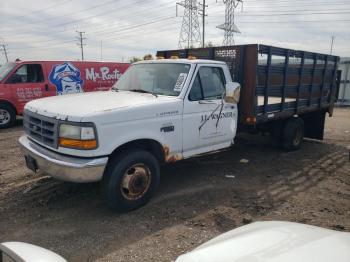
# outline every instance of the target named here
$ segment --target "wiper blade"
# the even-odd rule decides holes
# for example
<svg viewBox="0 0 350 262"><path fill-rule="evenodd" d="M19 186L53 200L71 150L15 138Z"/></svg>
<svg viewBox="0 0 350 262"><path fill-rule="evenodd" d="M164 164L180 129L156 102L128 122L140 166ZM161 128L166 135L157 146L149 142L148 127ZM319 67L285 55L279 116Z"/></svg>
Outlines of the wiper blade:
<svg viewBox="0 0 350 262"><path fill-rule="evenodd" d="M154 93L146 90L140 89L131 89L128 91L135 92L144 93L148 93L154 95L156 97L158 97L157 94Z"/></svg>
<svg viewBox="0 0 350 262"><path fill-rule="evenodd" d="M131 89L128 91L143 93L152 93L150 92L145 90L139 89Z"/></svg>

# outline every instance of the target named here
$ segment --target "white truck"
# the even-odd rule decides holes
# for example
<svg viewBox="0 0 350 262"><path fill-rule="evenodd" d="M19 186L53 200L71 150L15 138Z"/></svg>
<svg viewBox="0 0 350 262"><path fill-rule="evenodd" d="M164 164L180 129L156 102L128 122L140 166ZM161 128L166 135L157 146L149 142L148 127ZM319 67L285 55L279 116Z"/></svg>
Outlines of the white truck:
<svg viewBox="0 0 350 262"><path fill-rule="evenodd" d="M36 172L40 170L60 180L82 183L100 181L109 206L121 211L127 211L137 208L146 203L154 193L159 183L160 175L160 164L169 163L230 147L234 143L238 122L238 112L237 105L240 94L240 84L232 82L232 74L226 62L210 60L190 59L178 59L174 58L144 61L132 64L110 91L84 93L39 99L26 104L24 112L24 125L26 133L19 140L25 156L27 167ZM265 119L275 120L274 131L279 125L283 136L283 144L291 149L299 148L304 132L302 119L293 113L281 120L276 112L275 117L270 116ZM258 125L260 114L244 120L252 127L267 128L271 123L263 121Z"/></svg>

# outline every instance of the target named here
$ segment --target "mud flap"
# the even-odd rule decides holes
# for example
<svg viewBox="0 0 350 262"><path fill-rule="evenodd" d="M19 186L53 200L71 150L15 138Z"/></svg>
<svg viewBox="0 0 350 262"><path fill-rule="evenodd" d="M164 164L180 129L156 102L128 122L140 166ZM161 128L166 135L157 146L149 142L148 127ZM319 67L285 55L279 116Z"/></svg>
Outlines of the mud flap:
<svg viewBox="0 0 350 262"><path fill-rule="evenodd" d="M320 112L315 112L304 114L300 116L304 121L304 137L314 139L323 140L324 136L325 119L326 113L327 112L322 111Z"/></svg>

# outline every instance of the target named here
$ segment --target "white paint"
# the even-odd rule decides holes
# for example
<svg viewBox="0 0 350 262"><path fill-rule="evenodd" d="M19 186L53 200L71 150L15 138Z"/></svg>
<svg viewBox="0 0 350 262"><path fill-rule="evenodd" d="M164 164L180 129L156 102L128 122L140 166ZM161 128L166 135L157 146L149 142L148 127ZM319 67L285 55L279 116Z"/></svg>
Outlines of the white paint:
<svg viewBox="0 0 350 262"><path fill-rule="evenodd" d="M312 261L323 262L346 262L350 261L350 233L335 231L313 226L289 222L257 222L244 226L238 228L223 234L207 242L190 252L179 257L175 262L250 262L254 261L265 262L308 262Z"/></svg>
<svg viewBox="0 0 350 262"><path fill-rule="evenodd" d="M11 253L13 253L24 261L29 262L67 262L64 258L53 252L44 248L30 244L21 242L6 242L0 244L0 248L4 253L13 258ZM6 251L10 250L11 254ZM18 260L13 260L16 261Z"/></svg>

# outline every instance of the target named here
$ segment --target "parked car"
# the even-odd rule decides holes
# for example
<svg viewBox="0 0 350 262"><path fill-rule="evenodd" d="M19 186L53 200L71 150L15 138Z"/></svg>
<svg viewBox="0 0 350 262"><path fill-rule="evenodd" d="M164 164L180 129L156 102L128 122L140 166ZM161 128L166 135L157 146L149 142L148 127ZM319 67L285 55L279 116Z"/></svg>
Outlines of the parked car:
<svg viewBox="0 0 350 262"><path fill-rule="evenodd" d="M192 251L180 256L175 262L250 262L254 261L265 262L309 262L313 261L322 262L346 262L350 261L350 233L331 230L309 225L287 222L268 221L264 222L255 222L238 228L225 233L203 244Z"/></svg>
<svg viewBox="0 0 350 262"><path fill-rule="evenodd" d="M36 172L40 170L62 180L80 183L84 182L101 181L107 201L110 207L123 211L135 209L146 203L154 193L159 183L160 175L160 164L171 163L184 159L225 149L233 145L237 130L250 132L269 131L283 148L288 151L300 149L304 136L322 140L326 113L332 114L335 98L337 92L336 77L338 57L300 51L257 45L205 48L204 49L165 51L157 53L171 58L173 54L179 54L173 59L164 59L144 61L133 64L109 92L98 92L40 99L26 103L24 115L24 125L26 133L19 140L25 156L28 168ZM277 55L285 57L285 63L274 65L272 57ZM261 54L267 57L265 64L258 64L258 58ZM192 59L195 54L209 59ZM299 61L299 64L289 63L292 59ZM306 61L313 58L311 66ZM185 55L188 59L176 59ZM242 83L233 82L233 77Z"/></svg>
<svg viewBox="0 0 350 262"><path fill-rule="evenodd" d="M21 115L25 104L31 100L45 97L75 93L103 90L107 90L111 88L129 66L127 63L99 62L51 61L19 61L7 63L0 68L0 128L6 128L12 126L16 119L16 115Z"/></svg>

